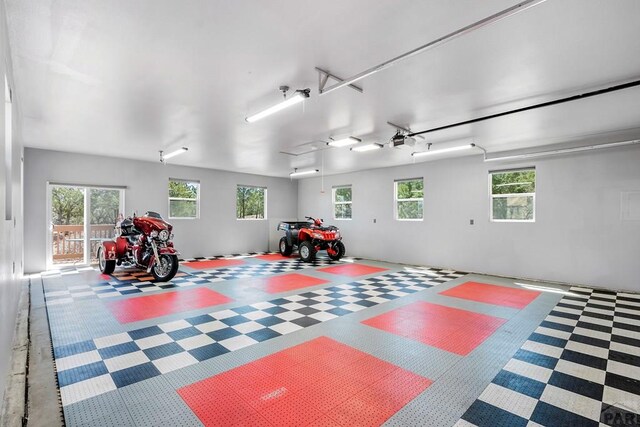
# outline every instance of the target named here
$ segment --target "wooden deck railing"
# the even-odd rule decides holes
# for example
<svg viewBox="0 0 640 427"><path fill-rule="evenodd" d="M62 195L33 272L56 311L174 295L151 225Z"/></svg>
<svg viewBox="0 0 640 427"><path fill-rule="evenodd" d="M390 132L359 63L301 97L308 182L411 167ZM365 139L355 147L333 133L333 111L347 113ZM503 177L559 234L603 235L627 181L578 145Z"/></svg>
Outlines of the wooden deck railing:
<svg viewBox="0 0 640 427"><path fill-rule="evenodd" d="M53 250L53 259L54 263L82 261L84 257L84 225L53 225L53 232L52 240ZM111 224L100 224L98 225L90 225L91 260L94 260L99 243L104 240L113 237L115 227Z"/></svg>

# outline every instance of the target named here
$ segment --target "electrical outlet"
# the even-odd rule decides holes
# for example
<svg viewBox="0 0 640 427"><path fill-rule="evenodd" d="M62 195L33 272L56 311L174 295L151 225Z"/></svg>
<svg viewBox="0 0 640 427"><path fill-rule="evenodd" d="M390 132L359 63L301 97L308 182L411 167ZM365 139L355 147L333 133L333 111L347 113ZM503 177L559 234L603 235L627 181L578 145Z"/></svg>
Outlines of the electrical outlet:
<svg viewBox="0 0 640 427"><path fill-rule="evenodd" d="M470 225L474 225L474 219L470 219L469 223Z"/></svg>

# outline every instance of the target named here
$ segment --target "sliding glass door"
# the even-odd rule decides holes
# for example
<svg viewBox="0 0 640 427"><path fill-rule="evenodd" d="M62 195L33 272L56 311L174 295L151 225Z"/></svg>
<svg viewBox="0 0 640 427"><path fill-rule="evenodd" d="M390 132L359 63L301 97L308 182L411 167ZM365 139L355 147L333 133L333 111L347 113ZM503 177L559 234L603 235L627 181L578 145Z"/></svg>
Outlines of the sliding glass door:
<svg viewBox="0 0 640 427"><path fill-rule="evenodd" d="M124 212L124 189L50 184L48 193L49 229L47 233L48 249L48 268L57 268L97 263L96 255L97 249L101 241L114 238L114 226L119 214Z"/></svg>

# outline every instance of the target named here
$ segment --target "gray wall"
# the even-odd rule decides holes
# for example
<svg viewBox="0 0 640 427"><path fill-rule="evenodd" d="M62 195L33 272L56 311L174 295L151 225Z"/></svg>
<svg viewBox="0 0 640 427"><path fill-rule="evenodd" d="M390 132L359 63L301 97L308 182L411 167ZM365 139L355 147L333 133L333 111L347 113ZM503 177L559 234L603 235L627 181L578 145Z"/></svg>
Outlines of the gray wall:
<svg viewBox="0 0 640 427"><path fill-rule="evenodd" d="M196 168L120 159L25 148L25 209L27 213L25 220L25 270L30 272L43 271L46 266L46 196L47 182L73 184L126 186L125 199L125 209L128 216L135 210L139 215L148 210L157 211L168 219L168 178L200 180L200 218L191 220L169 220L174 226L175 246L185 258L254 251L266 251L269 247L269 227L273 220L296 217L297 199L297 182L293 180ZM236 184L267 186L267 213L269 220L236 220Z"/></svg>
<svg viewBox="0 0 640 427"><path fill-rule="evenodd" d="M21 166L22 148L19 135L15 131L18 127L17 109L18 101L14 95L13 102L12 127L14 131L11 140L6 140L5 129L4 74L6 74L11 88L13 79L7 41L6 20L4 9L4 2L0 2L0 92L3 99L0 103L0 234L0 298L0 406L4 393L7 373L9 367L21 283L19 279L22 269L22 209ZM7 158L5 149L7 144L11 144L10 173L7 179ZM12 206L9 213L6 209L7 205ZM7 194L11 201L7 204Z"/></svg>
<svg viewBox="0 0 640 427"><path fill-rule="evenodd" d="M520 163L484 163L480 156L427 162L411 165L324 177L325 192L321 193L320 178L302 179L298 188L298 216L320 216L342 228L348 254L382 260L452 268L469 271L591 285L608 288L640 291L640 221L621 221L621 191L640 191L640 147L636 146L568 156L561 156ZM489 221L488 170L535 165L537 172L536 223L497 223ZM393 200L394 179L424 177L425 187L425 215L423 222L401 222L394 220ZM353 220L332 221L331 187L350 183L353 187ZM468 224L470 219L475 219L475 225Z"/></svg>

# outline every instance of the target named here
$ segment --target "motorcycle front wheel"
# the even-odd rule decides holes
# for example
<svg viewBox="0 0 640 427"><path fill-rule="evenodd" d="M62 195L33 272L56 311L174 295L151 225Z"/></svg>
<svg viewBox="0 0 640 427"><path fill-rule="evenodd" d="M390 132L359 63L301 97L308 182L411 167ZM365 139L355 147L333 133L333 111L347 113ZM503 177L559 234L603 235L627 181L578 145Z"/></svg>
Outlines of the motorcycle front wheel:
<svg viewBox="0 0 640 427"><path fill-rule="evenodd" d="M151 270L152 275L156 281L164 282L169 281L175 276L178 270L179 264L178 257L174 255L163 254L159 256L159 263L155 263Z"/></svg>

